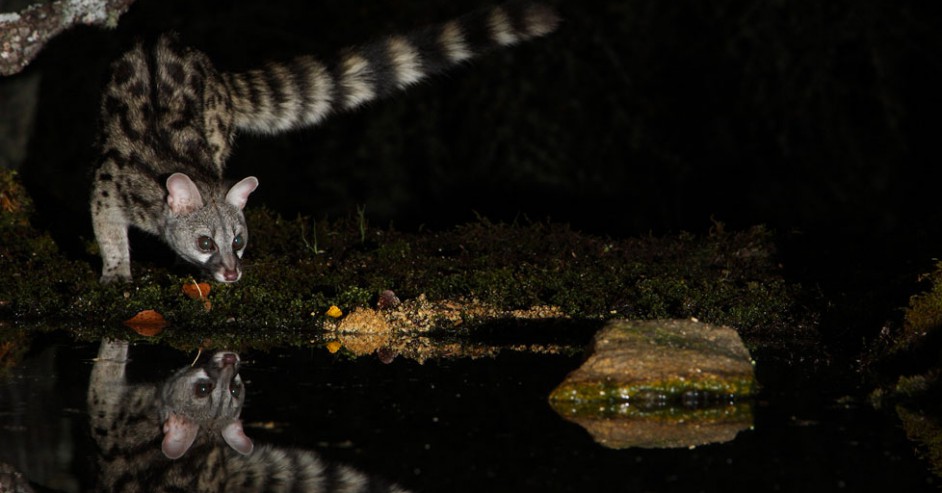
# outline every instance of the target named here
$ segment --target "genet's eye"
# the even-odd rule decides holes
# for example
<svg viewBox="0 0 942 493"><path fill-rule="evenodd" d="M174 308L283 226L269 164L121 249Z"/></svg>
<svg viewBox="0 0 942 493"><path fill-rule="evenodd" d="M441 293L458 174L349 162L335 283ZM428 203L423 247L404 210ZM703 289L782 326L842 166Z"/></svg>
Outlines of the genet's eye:
<svg viewBox="0 0 942 493"><path fill-rule="evenodd" d="M194 394L198 397L207 397L212 391L215 385L211 382L198 382L194 384Z"/></svg>
<svg viewBox="0 0 942 493"><path fill-rule="evenodd" d="M215 242L208 236L200 236L197 241L197 245L200 251L208 253L214 251L216 248Z"/></svg>
<svg viewBox="0 0 942 493"><path fill-rule="evenodd" d="M233 397L238 398L240 397L242 390L242 385L239 383L233 382L230 387L230 393Z"/></svg>
<svg viewBox="0 0 942 493"><path fill-rule="evenodd" d="M245 245L245 241L242 235L240 234L234 238L232 242L232 246L233 250L237 251L242 249Z"/></svg>

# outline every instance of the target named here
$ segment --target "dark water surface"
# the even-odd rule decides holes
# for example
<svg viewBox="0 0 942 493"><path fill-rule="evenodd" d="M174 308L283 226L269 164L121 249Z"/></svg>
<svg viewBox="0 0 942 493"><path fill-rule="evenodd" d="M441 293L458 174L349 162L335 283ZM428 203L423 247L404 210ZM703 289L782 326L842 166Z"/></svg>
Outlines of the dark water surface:
<svg viewBox="0 0 942 493"><path fill-rule="evenodd" d="M558 416L547 403L547 395L580 361L579 357L505 351L495 358L437 360L422 364L399 357L387 364L374 357L353 359L316 347L243 352L242 374L249 392L243 414L247 434L257 442L310 449L332 462L344 463L415 491L600 491L938 491L940 481L929 473L893 416L873 411L858 395L837 393L805 383L787 385L767 384L754 404L754 428L741 431L733 442L678 449L608 449L594 442L586 430ZM73 341L61 336L41 336L22 363L0 382L0 461L13 465L44 491L88 491L95 473L95 450L89 434L86 398L88 379L99 344ZM191 361L194 355L152 344L133 344L128 371L129 380L157 382Z"/></svg>

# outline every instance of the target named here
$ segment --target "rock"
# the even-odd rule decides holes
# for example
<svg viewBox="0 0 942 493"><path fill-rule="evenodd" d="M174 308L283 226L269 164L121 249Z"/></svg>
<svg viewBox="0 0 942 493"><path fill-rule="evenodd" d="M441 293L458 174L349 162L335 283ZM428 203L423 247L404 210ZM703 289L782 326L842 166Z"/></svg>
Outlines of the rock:
<svg viewBox="0 0 942 493"><path fill-rule="evenodd" d="M755 393L757 388L751 357L734 329L687 320L641 321L616 320L607 324L594 338L587 360L567 377L550 395L550 403L559 414L587 428L599 442L609 447L676 447L731 440L741 429L750 427L752 418L750 402L736 402Z"/></svg>
<svg viewBox="0 0 942 493"><path fill-rule="evenodd" d="M342 319L337 328L339 341L343 347L355 355L360 356L370 355L389 344L392 337L392 330L379 311L367 308L357 308Z"/></svg>
<svg viewBox="0 0 942 493"><path fill-rule="evenodd" d="M588 358L582 366L568 375L564 382L552 392L551 399L557 401L614 400L618 401L659 400L689 396L707 397L746 396L753 394L756 387L751 357L735 330L689 320L645 321L615 320L606 325L594 338Z"/></svg>
<svg viewBox="0 0 942 493"><path fill-rule="evenodd" d="M346 333L371 334L388 334L391 329L382 315L375 310L367 308L356 308L355 310L342 319L337 328L337 332Z"/></svg>

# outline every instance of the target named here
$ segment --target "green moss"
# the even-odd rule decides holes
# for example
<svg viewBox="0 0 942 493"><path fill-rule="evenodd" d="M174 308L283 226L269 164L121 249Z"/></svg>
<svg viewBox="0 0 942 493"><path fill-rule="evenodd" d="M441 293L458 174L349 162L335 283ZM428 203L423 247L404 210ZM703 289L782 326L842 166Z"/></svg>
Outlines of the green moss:
<svg viewBox="0 0 942 493"><path fill-rule="evenodd" d="M932 333L937 333L942 327L942 261L936 265L936 270L925 277L931 282L931 288L926 292L911 297L909 307L906 311L904 330L898 341L898 346L905 346L924 339Z"/></svg>
<svg viewBox="0 0 942 493"><path fill-rule="evenodd" d="M424 294L431 300L472 299L506 310L553 304L575 319L699 317L703 321L736 326L752 348L775 347L780 341L815 340L814 324L798 297L800 286L783 282L775 255L772 234L760 227L738 232L715 231L702 237L689 234L619 240L583 235L562 224L496 224L484 219L440 232L406 233L393 230L361 229L363 219L354 214L333 222L300 216L287 220L261 207L246 212L251 234L243 279L235 285L212 284L211 310L181 294L182 285L191 281L187 270L169 271L167 266L134 261L134 284L102 287L97 282L97 259L71 259L60 254L49 236L30 227L28 201L11 172L0 174L7 202L24 205L0 214L3 239L0 262L5 277L0 290L0 318L20 322L35 320L85 326L89 323L124 333L121 323L143 309L159 310L172 325L165 339L183 343L232 335L246 343L268 344L271 340L309 341L320 323L318 317L332 304L349 311L358 306L374 306L378 292L391 288L403 301Z"/></svg>
<svg viewBox="0 0 942 493"><path fill-rule="evenodd" d="M929 290L911 297L909 306L905 311L902 327L886 326L878 338L872 342L864 359L864 364L885 387L882 391L891 398L901 397L908 398L921 383L937 385L938 377L942 372L938 356L942 350L942 262L939 262L933 272L923 276L923 280L930 281ZM894 381L896 386L891 388Z"/></svg>
<svg viewBox="0 0 942 493"><path fill-rule="evenodd" d="M400 262L410 257L411 249L411 245L404 239L398 239L379 245L376 250L376 257L379 262L391 263Z"/></svg>
<svg viewBox="0 0 942 493"><path fill-rule="evenodd" d="M647 423L657 422L666 425L676 425L700 423L740 421L751 422L753 402L748 400L718 403L696 407L677 405L636 405L619 402L600 404L560 400L550 402L553 409L562 416L571 419L599 419L603 420L620 419L642 419Z"/></svg>
<svg viewBox="0 0 942 493"><path fill-rule="evenodd" d="M33 212L31 200L17 180L15 172L0 169L0 262L0 272L4 273L0 287L0 319L56 317L64 311L92 285L94 278L90 268L83 263L69 260L59 253L58 249L50 236L31 227L29 219Z"/></svg>
<svg viewBox="0 0 942 493"><path fill-rule="evenodd" d="M26 353L30 346L29 337L25 330L15 328L0 324L0 380L4 379L8 374L10 370L16 366Z"/></svg>
<svg viewBox="0 0 942 493"><path fill-rule="evenodd" d="M919 445L918 451L929 464L933 472L938 476L942 477L942 426L937 415L928 414L899 405L896 410L908 438Z"/></svg>
<svg viewBox="0 0 942 493"><path fill-rule="evenodd" d="M895 389L896 395L903 398L917 398L925 394L928 388L930 387L931 379L924 375L918 375L909 377L901 376L898 380Z"/></svg>
<svg viewBox="0 0 942 493"><path fill-rule="evenodd" d="M724 378L713 377L701 379L667 380L653 382L638 382L627 384L594 381L584 382L567 382L554 389L550 396L550 401L553 406L568 409L570 413L596 415L600 409L619 409L623 403L630 403L642 409L648 408L655 404L667 403L680 403L686 397L693 396L702 401L724 401L734 396L740 398L753 395L757 390L754 378Z"/></svg>

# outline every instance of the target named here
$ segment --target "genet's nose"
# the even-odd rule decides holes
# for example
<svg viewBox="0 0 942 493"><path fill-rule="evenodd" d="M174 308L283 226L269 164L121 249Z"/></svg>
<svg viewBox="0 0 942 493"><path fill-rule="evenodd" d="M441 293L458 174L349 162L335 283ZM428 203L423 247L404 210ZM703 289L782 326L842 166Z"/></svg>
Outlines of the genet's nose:
<svg viewBox="0 0 942 493"><path fill-rule="evenodd" d="M224 269L223 274L224 280L227 282L233 282L238 280L240 276L239 270L234 269Z"/></svg>
<svg viewBox="0 0 942 493"><path fill-rule="evenodd" d="M222 362L224 366L235 365L238 361L238 356L234 353L225 353L222 358Z"/></svg>

